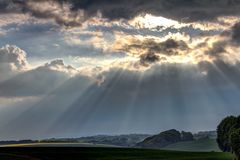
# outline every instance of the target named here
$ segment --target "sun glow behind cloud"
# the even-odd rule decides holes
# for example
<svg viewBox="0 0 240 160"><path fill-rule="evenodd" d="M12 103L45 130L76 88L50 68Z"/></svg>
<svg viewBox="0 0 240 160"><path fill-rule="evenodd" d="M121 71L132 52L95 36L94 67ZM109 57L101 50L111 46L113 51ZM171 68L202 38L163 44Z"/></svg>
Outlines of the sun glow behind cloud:
<svg viewBox="0 0 240 160"><path fill-rule="evenodd" d="M150 14L144 14L146 15L141 15L129 21L130 24L138 28L142 28L157 29L161 30L164 29L171 27L178 28L186 26L186 24L181 24L180 22L163 17L159 16L155 16Z"/></svg>
<svg viewBox="0 0 240 160"><path fill-rule="evenodd" d="M119 21L110 21L100 16L90 19L84 23L80 28L75 28L68 30L64 30L66 42L72 45L81 45L90 46L100 50L104 53L113 54L120 52L126 54L126 58L132 57L135 58L140 57L150 51L147 45L145 48L139 47L133 47L138 43L143 43L150 40L156 45L169 39L181 42L182 41L188 45L188 49L186 50L173 49L170 51L176 54L172 55L165 55L160 49L159 51L155 50L153 54L160 54L161 57L157 56L161 59L160 63L187 63L196 64L202 61L207 61L211 62L217 59L213 56L206 53L219 41L226 41L228 38L215 33L220 33L226 31L230 28L226 26L232 23L237 22L238 18L237 17L219 17L216 22L196 22L188 23L184 22L184 18L181 22L163 17L149 14L143 14L145 15L140 15L128 21L121 20ZM230 63L235 63L234 59L226 58L230 53L233 57L236 50L225 49L224 54L221 55L224 60ZM192 33L197 31L201 33L193 36L186 32L187 28L193 29ZM89 28L96 28L96 30L88 31ZM111 32L105 31L111 28ZM155 36L147 33L155 33ZM82 38L87 34L88 38ZM161 35L162 32L166 32L165 34ZM136 60L136 67L138 62ZM228 20L223 19L228 18ZM94 23L90 23L94 21Z"/></svg>

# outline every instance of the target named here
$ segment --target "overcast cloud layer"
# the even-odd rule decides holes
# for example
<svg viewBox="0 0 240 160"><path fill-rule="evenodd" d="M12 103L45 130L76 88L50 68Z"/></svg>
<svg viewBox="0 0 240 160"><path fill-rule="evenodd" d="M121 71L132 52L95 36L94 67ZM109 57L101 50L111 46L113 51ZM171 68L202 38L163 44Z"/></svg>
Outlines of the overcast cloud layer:
<svg viewBox="0 0 240 160"><path fill-rule="evenodd" d="M124 0L115 0L111 1L101 0L85 0L81 1L75 0L49 0L51 1L44 0L40 1L28 0L5 0L0 2L1 4L1 8L9 12L28 12L35 16L39 18L51 18L55 19L58 23L62 24L71 25L76 25L81 22L78 20L83 20L90 17L96 16L100 11L104 17L111 19L118 19L122 18L127 19L133 18L138 15L147 13L165 17L181 21L197 21L201 20L212 21L216 20L219 16L235 16L239 15L239 10L240 0L204 0L200 1L196 0L168 0L170 1L162 0L154 0L150 1L142 0L134 0L130 1ZM79 10L84 11L83 18L79 17L80 13ZM69 10L65 5L67 4L71 5ZM65 17L60 17L61 13L67 16Z"/></svg>

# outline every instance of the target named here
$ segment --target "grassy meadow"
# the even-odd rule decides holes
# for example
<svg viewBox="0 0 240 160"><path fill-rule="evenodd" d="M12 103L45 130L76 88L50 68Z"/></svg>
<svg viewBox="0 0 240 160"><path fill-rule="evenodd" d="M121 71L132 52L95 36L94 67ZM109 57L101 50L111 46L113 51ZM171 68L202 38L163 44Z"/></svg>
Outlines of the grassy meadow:
<svg viewBox="0 0 240 160"><path fill-rule="evenodd" d="M175 151L157 150L145 149L123 148L117 148L95 147L72 147L68 148L62 147L21 147L15 148L14 146L10 148L1 148L0 155L0 159L3 160L55 160L59 159L74 160L84 159L85 160L232 160L232 155L228 153L214 152L189 152Z"/></svg>

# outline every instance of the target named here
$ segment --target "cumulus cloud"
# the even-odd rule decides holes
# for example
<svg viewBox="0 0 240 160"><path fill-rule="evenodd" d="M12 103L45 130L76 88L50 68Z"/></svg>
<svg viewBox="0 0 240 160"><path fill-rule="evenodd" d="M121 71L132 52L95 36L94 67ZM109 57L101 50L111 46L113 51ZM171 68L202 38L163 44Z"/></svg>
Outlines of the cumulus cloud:
<svg viewBox="0 0 240 160"><path fill-rule="evenodd" d="M187 53L188 55L187 51L189 48L187 44L184 41L180 40L168 39L164 41L160 42L156 41L158 40L150 39L144 39L143 41L139 40L134 40L129 43L130 44L125 45L122 49L131 55L132 53L133 55L135 54L139 56L140 60L140 64L145 65L143 66L148 66L148 64L155 63L161 61L167 61L167 58L165 57L178 56L180 55L185 56Z"/></svg>
<svg viewBox="0 0 240 160"><path fill-rule="evenodd" d="M77 92L81 93L83 89L91 85L95 85L96 87L104 83L105 79L104 75L102 75L103 69L92 68L87 71L86 69L78 69L70 65L66 65L62 59L56 59L35 68L31 67L28 67L28 65L25 52L19 48L15 46L10 46L8 45L0 49L0 72L1 76L0 83L0 97L5 97L9 98L16 97L34 97L43 96L47 94L52 95L66 94L70 93ZM13 76L8 76L10 72Z"/></svg>
<svg viewBox="0 0 240 160"><path fill-rule="evenodd" d="M1 48L0 49L0 64L3 65L8 65L10 70L22 70L27 68L28 64L27 60L26 59L26 52L22 50L16 46L12 45L7 45Z"/></svg>
<svg viewBox="0 0 240 160"><path fill-rule="evenodd" d="M142 54L140 57L140 63L144 65L149 65L147 64L151 63L149 64L157 62L160 60L159 56L153 53L145 53L147 54Z"/></svg>
<svg viewBox="0 0 240 160"><path fill-rule="evenodd" d="M65 81L69 79L78 73L78 70L73 67L69 65L64 64L63 60L57 59L36 68L32 68L29 64L26 57L26 52L16 46L12 45L6 45L0 49L0 96L5 97L12 97L31 96L40 95L44 93L48 93L49 92Z"/></svg>
<svg viewBox="0 0 240 160"><path fill-rule="evenodd" d="M34 17L42 19L47 19L54 20L57 24L65 26L80 26L81 24L84 20L84 15L83 11L80 10L76 11L71 10L71 6L72 5L67 2L62 2L55 0L49 0L51 1L45 0L38 1L32 0L23 0L25 1L19 0L9 0L5 1L0 1L0 6L3 13L26 13L31 15Z"/></svg>
<svg viewBox="0 0 240 160"><path fill-rule="evenodd" d="M59 3L55 1L51 0L51 1L46 0L38 1L29 0L25 2L23 6L24 10L28 12L34 16L38 18L52 19L57 23L60 25L69 26L80 26L81 24L84 20L84 15L83 11L79 10L80 11L71 11L70 4L66 3Z"/></svg>
<svg viewBox="0 0 240 160"><path fill-rule="evenodd" d="M135 57L139 57L140 61L142 62L145 60L150 60L148 63L152 60L152 62L158 62L179 63L185 63L189 62L192 63L196 63L198 62L197 58L198 54L204 54L199 50L195 50L195 49L200 42L194 41L194 43L191 42L190 38L181 34L179 34L171 35L171 34L164 37L155 37L151 36L147 37L143 36L122 36L122 39L118 38L113 46L112 45L113 49L124 52L129 56Z"/></svg>
<svg viewBox="0 0 240 160"><path fill-rule="evenodd" d="M211 57L215 60L221 60L230 63L238 63L240 59L239 55L237 53L239 52L240 28L239 21L232 26L232 27L227 30L223 31L217 38L212 38L212 40L211 40L211 36L208 40L208 41L213 41L209 44L209 43L204 47L207 48L208 48L205 52L204 51L205 55L209 55Z"/></svg>
<svg viewBox="0 0 240 160"><path fill-rule="evenodd" d="M211 48L204 53L208 55L209 55L213 57L220 57L220 55L227 52L225 48L227 44L226 43L225 41L221 41L217 42L213 43L213 44Z"/></svg>
<svg viewBox="0 0 240 160"><path fill-rule="evenodd" d="M22 50L16 46L12 45L7 45L1 48L0 49L0 72L1 76L0 80L3 80L8 78L9 76L14 75L14 74L25 70L28 69L29 65L26 58L26 52Z"/></svg>
<svg viewBox="0 0 240 160"><path fill-rule="evenodd" d="M9 29L8 29L5 27L11 24L16 24L18 25L26 23L30 18L28 15L22 14L18 14L13 13L9 14L0 14L0 36L2 32L2 35L5 35L8 31L9 33Z"/></svg>
<svg viewBox="0 0 240 160"><path fill-rule="evenodd" d="M78 70L72 66L70 65L65 65L62 59L58 59L54 60L49 63L47 63L43 66L38 67L37 70L50 70L64 73L68 75L71 75L72 76L78 73Z"/></svg>
<svg viewBox="0 0 240 160"><path fill-rule="evenodd" d="M121 33L115 32L115 40L114 44L109 46L114 50L121 51L125 53L130 56L138 57L142 65L145 60L146 64L163 62L166 63L192 63L196 64L203 61L214 62L212 61L219 60L233 64L239 62L240 58L238 54L240 48L238 44L238 34L239 24L238 22L232 27L227 28L229 29L224 30L218 34L214 35L203 35L193 36L182 33L170 33L166 35L161 36L155 35L157 36L125 35Z"/></svg>
<svg viewBox="0 0 240 160"><path fill-rule="evenodd" d="M0 83L0 95L4 97L13 97L36 96L46 94L52 91L58 87L58 86L63 84L66 81L70 79L73 75L77 74L77 69L73 68L72 66L68 66L64 64L62 60L54 60L41 66L34 69L29 69L28 71L22 72L9 79L5 81Z"/></svg>
<svg viewBox="0 0 240 160"><path fill-rule="evenodd" d="M127 50L136 49L136 48L140 49L147 50L150 52L161 54L169 56L181 54L180 53L179 51L183 51L188 49L188 45L183 41L182 40L178 41L173 39L167 39L167 40L162 42L158 42L152 39L147 39L142 42L140 42L136 41L136 43L134 42L128 46Z"/></svg>

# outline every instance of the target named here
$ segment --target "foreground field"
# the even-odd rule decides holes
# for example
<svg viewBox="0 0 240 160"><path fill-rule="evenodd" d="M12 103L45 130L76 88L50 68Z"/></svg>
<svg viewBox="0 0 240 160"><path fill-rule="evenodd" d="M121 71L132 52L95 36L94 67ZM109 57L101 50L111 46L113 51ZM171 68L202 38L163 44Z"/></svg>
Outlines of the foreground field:
<svg viewBox="0 0 240 160"><path fill-rule="evenodd" d="M232 159L231 155L227 153L209 152L179 152L175 151L153 150L142 149L120 148L116 148L82 147L74 147L70 148L58 147L50 147L52 148L44 147L32 147L26 148L20 147L22 148L1 148L0 155L0 160L56 160L60 159L73 160L77 160L81 159L88 160L230 160Z"/></svg>

